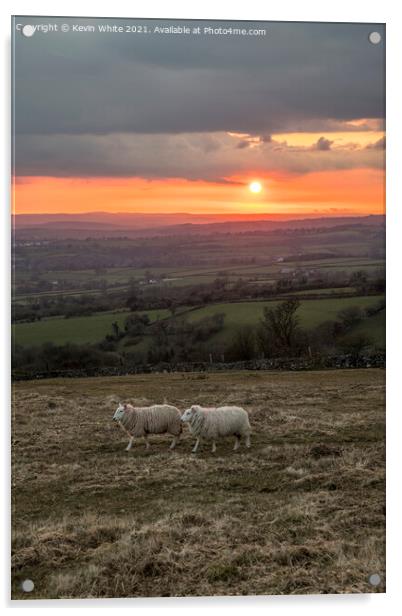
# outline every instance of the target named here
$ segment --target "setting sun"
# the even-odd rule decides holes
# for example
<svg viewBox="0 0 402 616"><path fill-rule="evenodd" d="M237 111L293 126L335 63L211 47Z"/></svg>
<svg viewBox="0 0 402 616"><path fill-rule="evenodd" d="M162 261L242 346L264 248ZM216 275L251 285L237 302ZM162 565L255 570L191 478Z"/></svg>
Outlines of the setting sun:
<svg viewBox="0 0 402 616"><path fill-rule="evenodd" d="M256 194L261 192L262 188L262 186L260 182L258 181L254 181L249 184L249 191Z"/></svg>

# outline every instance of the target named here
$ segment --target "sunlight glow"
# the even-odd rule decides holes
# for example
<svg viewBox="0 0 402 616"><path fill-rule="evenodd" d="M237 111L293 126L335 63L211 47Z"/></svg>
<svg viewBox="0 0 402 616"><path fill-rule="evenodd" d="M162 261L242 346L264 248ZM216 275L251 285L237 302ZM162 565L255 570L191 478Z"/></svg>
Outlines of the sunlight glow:
<svg viewBox="0 0 402 616"><path fill-rule="evenodd" d="M261 192L262 188L262 186L260 182L258 181L254 181L249 184L249 190L253 193L257 194Z"/></svg>

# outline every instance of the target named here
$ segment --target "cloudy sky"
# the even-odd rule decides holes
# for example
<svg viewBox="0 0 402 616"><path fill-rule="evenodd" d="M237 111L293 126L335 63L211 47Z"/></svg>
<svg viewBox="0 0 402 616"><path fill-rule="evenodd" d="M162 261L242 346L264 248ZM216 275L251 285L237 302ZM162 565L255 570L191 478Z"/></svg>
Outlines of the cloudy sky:
<svg viewBox="0 0 402 616"><path fill-rule="evenodd" d="M105 211L162 212L334 214L381 213L384 208L384 44L372 45L367 36L374 30L385 36L383 25L345 24L181 22L191 28L201 26L200 34L180 35L153 33L154 27L180 23L148 20L134 21L20 17L15 24L70 24L70 32L37 32L29 39L16 32L14 39L15 204L17 213ZM73 25L103 25L107 22L113 25L131 24L148 25L148 33L71 32ZM204 26L227 26L266 29L266 36L208 35L202 33ZM260 193L252 193L248 186L253 180L261 185Z"/></svg>

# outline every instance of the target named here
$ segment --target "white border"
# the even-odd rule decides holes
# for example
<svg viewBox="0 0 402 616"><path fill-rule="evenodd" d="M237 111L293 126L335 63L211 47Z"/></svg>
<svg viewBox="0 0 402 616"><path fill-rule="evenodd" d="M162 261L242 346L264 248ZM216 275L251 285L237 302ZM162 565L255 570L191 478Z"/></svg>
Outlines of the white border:
<svg viewBox="0 0 402 616"><path fill-rule="evenodd" d="M401 251L400 250L402 236L401 131L402 104L400 70L402 57L400 3L394 0L338 0L332 3L317 0L292 0L273 4L263 0L247 0L247 3L235 4L233 0L204 0L198 3L155 0L151 4L117 0L109 4L105 2L70 0L69 2L4 0L1 7L2 48L4 52L1 67L6 95L1 103L2 134L7 136L1 150L1 175L2 205L0 257L2 262L3 301L0 302L2 330L2 346L0 376L4 403L2 405L2 508L1 538L7 537L8 541L2 541L1 568L0 570L1 603L18 614L22 609L73 609L75 613L102 608L110 612L118 607L149 614L156 610L171 614L191 610L192 613L231 611L232 614L243 614L244 610L252 610L259 615L267 611L285 613L297 610L298 616L310 616L325 610L327 614L345 613L377 614L380 609L384 615L396 609L399 601L402 544L400 528L402 519L400 488L401 440L402 437L401 387L400 380L402 309L401 285ZM387 595L289 596L289 597L205 598L205 599L74 600L74 601L9 602L9 211L10 112L10 14L230 19L387 23Z"/></svg>

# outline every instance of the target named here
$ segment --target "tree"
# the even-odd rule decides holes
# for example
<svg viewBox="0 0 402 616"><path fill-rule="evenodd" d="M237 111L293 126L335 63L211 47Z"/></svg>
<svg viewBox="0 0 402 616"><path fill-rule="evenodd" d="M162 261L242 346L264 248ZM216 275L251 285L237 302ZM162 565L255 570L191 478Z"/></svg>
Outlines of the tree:
<svg viewBox="0 0 402 616"><path fill-rule="evenodd" d="M168 325L166 321L157 321L153 326L153 330L148 353L148 361L151 363L157 363L161 361L170 361L172 357L172 351L169 344Z"/></svg>
<svg viewBox="0 0 402 616"><path fill-rule="evenodd" d="M221 272L218 276L214 281L213 283L213 287L217 290L224 291L226 288L229 282L229 278L227 276L224 272Z"/></svg>
<svg viewBox="0 0 402 616"><path fill-rule="evenodd" d="M371 337L361 334L357 334L355 335L346 337L341 341L339 345L343 352L351 356L351 358L355 361L360 358L364 350L367 350L374 343Z"/></svg>
<svg viewBox="0 0 402 616"><path fill-rule="evenodd" d="M119 325L117 321L111 323L112 326L113 334L116 339L119 338L120 333L120 329Z"/></svg>
<svg viewBox="0 0 402 616"><path fill-rule="evenodd" d="M176 300L169 298L166 300L166 304L170 312L172 317L174 317L179 306L179 304Z"/></svg>
<svg viewBox="0 0 402 616"><path fill-rule="evenodd" d="M124 328L125 332L132 336L140 336L144 334L146 327L150 324L150 320L148 314L134 314L129 316L125 319Z"/></svg>
<svg viewBox="0 0 402 616"><path fill-rule="evenodd" d="M291 278L288 278L284 277L277 280L276 285L276 289L278 293L287 292L285 291L291 290L293 286L293 282Z"/></svg>
<svg viewBox="0 0 402 616"><path fill-rule="evenodd" d="M355 306L350 306L339 311L337 315L339 320L347 331L359 323L363 318L363 312L359 305L353 305Z"/></svg>
<svg viewBox="0 0 402 616"><path fill-rule="evenodd" d="M131 311L135 311L139 309L139 292L137 283L135 279L132 277L130 277L127 293L126 305L130 308Z"/></svg>
<svg viewBox="0 0 402 616"><path fill-rule="evenodd" d="M310 344L314 352L319 352L320 354L324 354L335 349L337 337L344 332L343 326L337 321L329 320L322 322L312 329L309 334Z"/></svg>
<svg viewBox="0 0 402 616"><path fill-rule="evenodd" d="M258 343L261 350L265 355L299 354L303 340L303 333L299 326L299 321L296 312L300 306L299 300L295 299L291 299L283 302L274 308L265 307L263 318L258 329Z"/></svg>
<svg viewBox="0 0 402 616"><path fill-rule="evenodd" d="M235 361L245 361L253 359L256 354L256 341L255 328L249 325L241 326L236 330L231 348L229 350L228 354L230 358Z"/></svg>
<svg viewBox="0 0 402 616"><path fill-rule="evenodd" d="M349 283L351 287L355 287L359 292L366 292L368 285L368 280L367 273L363 270L359 270L352 273Z"/></svg>

